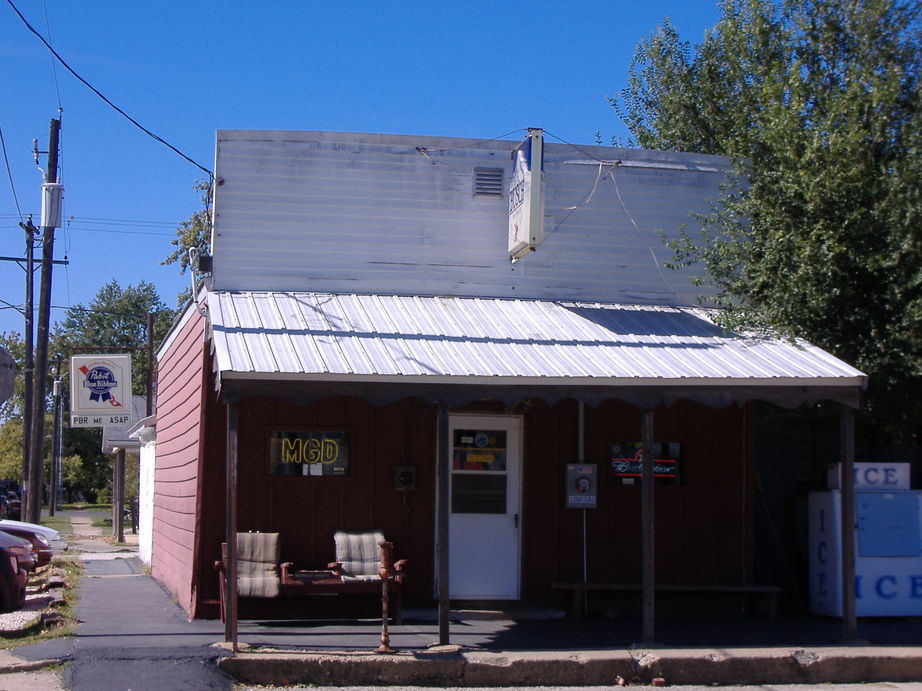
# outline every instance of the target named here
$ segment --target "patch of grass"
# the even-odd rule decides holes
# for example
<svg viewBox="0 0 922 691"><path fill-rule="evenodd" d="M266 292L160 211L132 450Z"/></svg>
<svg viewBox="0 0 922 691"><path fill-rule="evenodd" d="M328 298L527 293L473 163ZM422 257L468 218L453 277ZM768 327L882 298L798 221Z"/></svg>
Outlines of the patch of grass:
<svg viewBox="0 0 922 691"><path fill-rule="evenodd" d="M63 534L69 534L71 531L71 523L68 517L65 517L58 514L51 516L44 515L42 518L42 525L52 528Z"/></svg>

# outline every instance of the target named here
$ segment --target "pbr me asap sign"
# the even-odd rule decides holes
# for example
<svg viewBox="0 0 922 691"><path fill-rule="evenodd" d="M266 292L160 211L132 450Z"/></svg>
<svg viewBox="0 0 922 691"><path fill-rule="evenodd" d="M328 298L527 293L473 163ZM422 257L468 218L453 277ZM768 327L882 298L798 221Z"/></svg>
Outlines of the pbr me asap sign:
<svg viewBox="0 0 922 691"><path fill-rule="evenodd" d="M70 421L71 427L104 427L110 425L126 425L131 423L131 357L128 353L117 355L82 355L72 356L70 361L71 383L71 396Z"/></svg>

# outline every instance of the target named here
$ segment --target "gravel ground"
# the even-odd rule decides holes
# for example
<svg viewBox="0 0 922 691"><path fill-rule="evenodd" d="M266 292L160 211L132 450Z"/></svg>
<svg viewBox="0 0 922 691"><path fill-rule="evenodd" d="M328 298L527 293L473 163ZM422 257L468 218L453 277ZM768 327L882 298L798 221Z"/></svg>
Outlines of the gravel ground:
<svg viewBox="0 0 922 691"><path fill-rule="evenodd" d="M23 630L35 624L41 619L42 611L48 608L50 602L49 591L40 593L27 593L25 606L20 610L0 614L0 633L8 633Z"/></svg>
<svg viewBox="0 0 922 691"><path fill-rule="evenodd" d="M22 610L0 614L0 632L8 633L22 630L36 623L41 617L41 612L37 611L29 611L24 609Z"/></svg>

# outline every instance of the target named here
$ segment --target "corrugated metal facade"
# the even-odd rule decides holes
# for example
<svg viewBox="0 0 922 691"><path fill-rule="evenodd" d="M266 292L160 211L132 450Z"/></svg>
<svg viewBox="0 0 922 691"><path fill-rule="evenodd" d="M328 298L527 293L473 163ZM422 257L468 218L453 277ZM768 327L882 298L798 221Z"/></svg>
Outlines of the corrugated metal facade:
<svg viewBox="0 0 922 691"><path fill-rule="evenodd" d="M217 369L221 377L455 383L563 384L660 386L681 384L788 386L797 384L854 387L863 385L864 375L814 346L724 333L698 309L547 301L437 297L413 297L264 292L213 292L207 295Z"/></svg>
<svg viewBox="0 0 922 691"><path fill-rule="evenodd" d="M545 243L513 265L507 255L508 198L474 195L475 168L502 168L506 190L512 170L511 152L518 142L412 136L318 132L218 131L216 172L221 182L215 193L214 282L215 290L264 290L557 299L639 304L692 305L702 289L691 287L688 269L678 272L663 268L672 255L659 236L676 237L683 225L695 226L694 212L706 212L709 200L718 195L726 160L720 157L566 145L545 141L546 190Z"/></svg>

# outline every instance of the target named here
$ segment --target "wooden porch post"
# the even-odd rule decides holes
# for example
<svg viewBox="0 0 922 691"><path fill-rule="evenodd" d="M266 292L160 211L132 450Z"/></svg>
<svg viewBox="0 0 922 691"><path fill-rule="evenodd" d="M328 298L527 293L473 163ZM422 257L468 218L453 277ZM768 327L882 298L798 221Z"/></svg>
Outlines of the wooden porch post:
<svg viewBox="0 0 922 691"><path fill-rule="evenodd" d="M437 441L437 541L436 545L438 576L438 611L439 645L449 645L449 616L450 612L449 593L449 519L450 466L451 462L449 430L449 413L447 405L438 402Z"/></svg>
<svg viewBox="0 0 922 691"><path fill-rule="evenodd" d="M643 644L650 644L654 642L655 631L654 552L654 511L653 470L653 425L654 419L652 410L644 410L642 421L642 578Z"/></svg>
<svg viewBox="0 0 922 691"><path fill-rule="evenodd" d="M841 476L840 480L841 494L841 533L842 539L841 550L842 614L843 636L845 641L855 640L857 633L855 590L855 524L854 441L854 411L843 404L840 410L840 434Z"/></svg>
<svg viewBox="0 0 922 691"><path fill-rule="evenodd" d="M238 402L228 402L227 407L227 446L226 469L226 531L227 557L225 587L225 640L231 643L234 654L238 651L237 562L237 481L238 459Z"/></svg>

